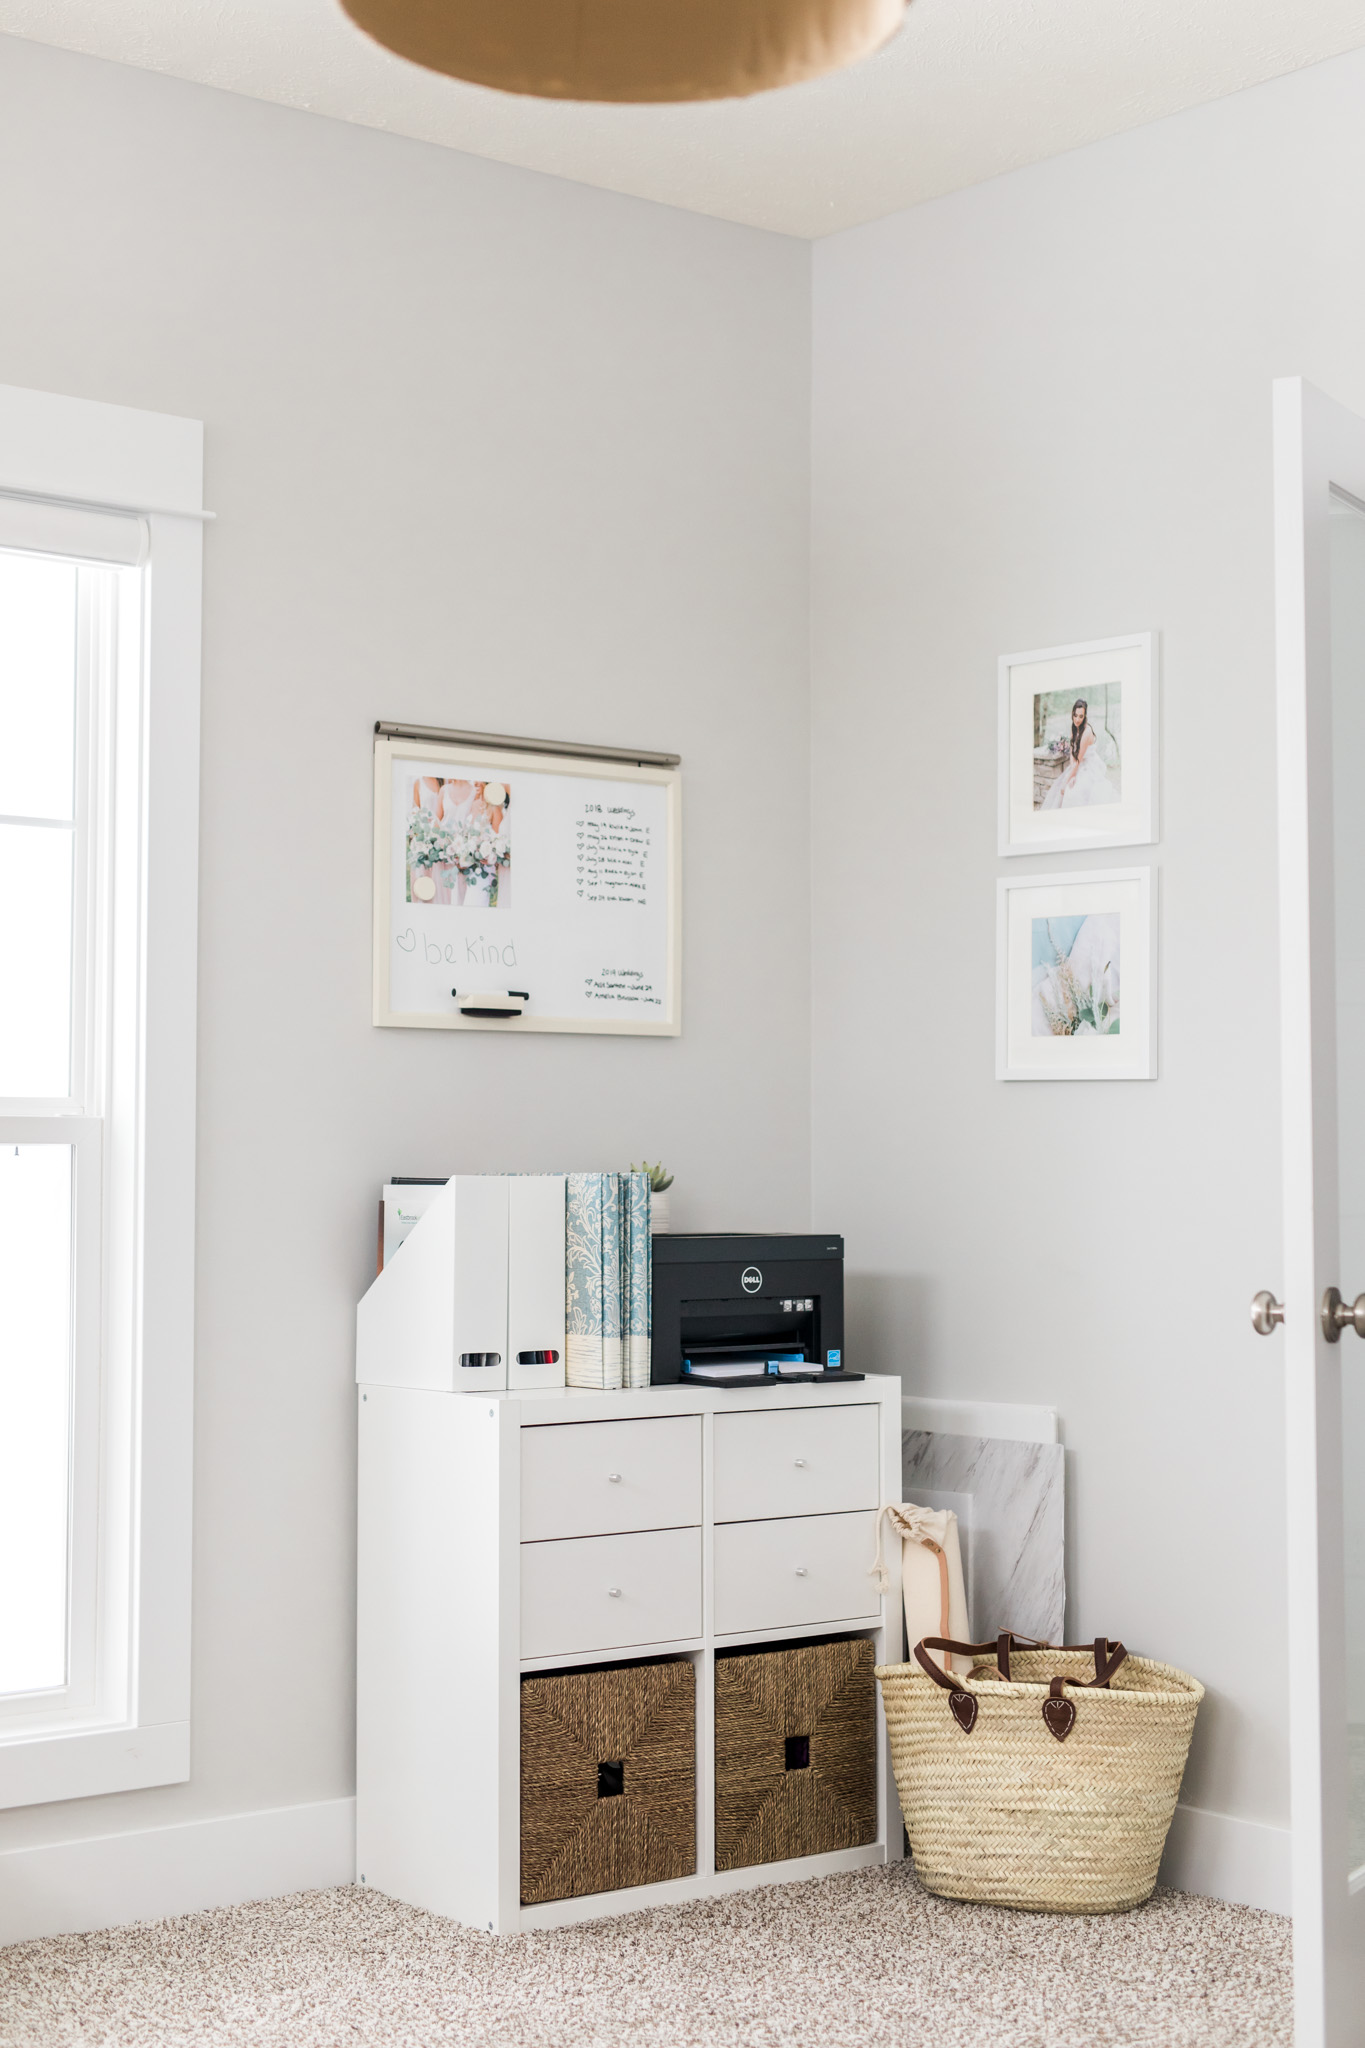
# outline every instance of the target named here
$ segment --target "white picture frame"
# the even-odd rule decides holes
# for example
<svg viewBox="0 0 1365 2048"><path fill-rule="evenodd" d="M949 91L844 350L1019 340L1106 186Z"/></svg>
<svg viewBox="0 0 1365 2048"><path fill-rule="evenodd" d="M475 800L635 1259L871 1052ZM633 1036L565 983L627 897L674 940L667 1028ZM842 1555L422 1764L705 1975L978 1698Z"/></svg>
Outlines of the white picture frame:
<svg viewBox="0 0 1365 2048"><path fill-rule="evenodd" d="M677 768L494 744L468 744L408 737L379 737L374 751L373 1022L380 1027L488 1032L678 1036L681 1032L681 781ZM648 933L632 938L616 905L582 919L575 898L584 895L582 872L573 872L579 821L559 819L559 865L548 920L557 935L575 920L584 923L583 945L591 949L593 916L611 936L592 957L592 972L604 975L594 1015L540 1004L522 936L524 915L511 922L494 906L452 919L449 902L413 900L403 817L396 812L394 792L412 769L433 780L473 773L480 793L492 780L508 785L513 905L522 869L517 860L525 787L531 777L595 786L600 801L585 807L627 813L648 792L653 838L639 875L647 879ZM530 998L517 1015L462 1014L450 986L465 980L498 988L514 981ZM403 977L396 947L411 956L415 939L429 961L435 944L444 964L426 977L432 986L415 998L394 987ZM479 965L467 962L471 932L476 937ZM490 942L512 936L519 943L511 948ZM645 969L634 966L636 941ZM402 909L402 928L395 920L395 905Z"/></svg>
<svg viewBox="0 0 1365 2048"><path fill-rule="evenodd" d="M997 881L997 1022L996 1075L998 1080L1145 1080L1157 1075L1157 878L1154 868L1144 866L1098 871L1007 875ZM1046 1029L1046 1017L1063 1018L1079 1011L1081 1030ZM1038 953L1040 945L1050 949L1051 962Z"/></svg>
<svg viewBox="0 0 1365 2048"><path fill-rule="evenodd" d="M1147 632L1000 657L998 684L998 851L1001 857L1146 845L1157 839L1158 694L1158 635ZM1073 706L1082 698L1089 708L1086 723L1094 736L1078 762L1069 762L1064 751Z"/></svg>

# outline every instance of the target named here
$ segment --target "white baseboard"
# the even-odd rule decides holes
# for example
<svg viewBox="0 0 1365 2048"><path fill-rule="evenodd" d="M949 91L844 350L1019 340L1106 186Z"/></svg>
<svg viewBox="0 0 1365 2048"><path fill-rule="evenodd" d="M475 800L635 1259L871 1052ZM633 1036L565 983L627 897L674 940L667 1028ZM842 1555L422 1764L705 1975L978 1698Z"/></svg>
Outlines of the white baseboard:
<svg viewBox="0 0 1365 2048"><path fill-rule="evenodd" d="M22 1849L0 1852L0 1945L53 1934L85 1932L354 1881L355 1801L347 1798Z"/></svg>
<svg viewBox="0 0 1365 2048"><path fill-rule="evenodd" d="M1288 1917L1291 1911L1291 1830L1177 1804L1160 1871L1160 1882L1175 1889L1262 1908Z"/></svg>
<svg viewBox="0 0 1365 2048"><path fill-rule="evenodd" d="M354 1799L341 1799L0 1853L0 1945L51 1935L101 1929L354 1881ZM1290 1910L1290 1835L1287 1829L1178 1805L1161 1867L1161 1882L1177 1889L1288 1914Z"/></svg>

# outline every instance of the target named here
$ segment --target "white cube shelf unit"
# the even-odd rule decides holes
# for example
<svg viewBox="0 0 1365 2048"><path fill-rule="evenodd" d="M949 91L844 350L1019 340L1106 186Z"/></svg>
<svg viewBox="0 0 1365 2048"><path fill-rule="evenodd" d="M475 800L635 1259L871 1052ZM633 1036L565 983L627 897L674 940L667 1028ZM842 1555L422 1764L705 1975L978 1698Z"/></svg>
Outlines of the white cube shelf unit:
<svg viewBox="0 0 1365 2048"><path fill-rule="evenodd" d="M379 1384L359 1387L357 1873L364 1884L477 1929L502 1933L548 1927L746 1888L867 1867L902 1855L902 1828L879 1701L877 1706L877 1838L865 1846L723 1872L714 1869L713 1669L717 1649L835 1635L867 1636L880 1663L902 1656L898 1541L882 1546L893 1592L883 1597L872 1571L880 1506L900 1498L900 1380L874 1375L857 1384L724 1390L665 1385L619 1393L556 1389L478 1395ZM697 1667L697 1861L694 1875L524 1907L520 1899L520 1681L523 1674L670 1654L687 1655Z"/></svg>

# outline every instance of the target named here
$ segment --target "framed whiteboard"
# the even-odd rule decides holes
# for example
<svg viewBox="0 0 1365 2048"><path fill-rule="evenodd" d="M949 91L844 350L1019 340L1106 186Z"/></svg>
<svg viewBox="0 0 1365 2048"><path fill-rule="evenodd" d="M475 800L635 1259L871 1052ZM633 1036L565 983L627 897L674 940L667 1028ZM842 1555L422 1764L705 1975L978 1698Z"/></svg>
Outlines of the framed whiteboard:
<svg viewBox="0 0 1365 2048"><path fill-rule="evenodd" d="M677 769L483 745L381 737L375 744L374 1021L379 1026L451 1030L676 1035L680 1033L680 780ZM525 992L523 1014L510 1017L463 1016L457 1004L470 990Z"/></svg>

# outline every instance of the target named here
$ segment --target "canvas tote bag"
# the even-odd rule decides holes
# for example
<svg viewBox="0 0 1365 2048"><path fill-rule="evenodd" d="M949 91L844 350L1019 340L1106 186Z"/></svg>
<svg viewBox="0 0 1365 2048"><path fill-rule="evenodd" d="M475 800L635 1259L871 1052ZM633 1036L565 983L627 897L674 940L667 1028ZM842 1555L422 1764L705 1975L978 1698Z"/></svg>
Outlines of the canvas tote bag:
<svg viewBox="0 0 1365 2048"><path fill-rule="evenodd" d="M890 1573L882 1559L883 1534L887 1523L902 1537L902 1584L907 1644L930 1638L965 1638L969 1628L957 1517L951 1510L934 1510L908 1503L884 1506L878 1521L877 1552L872 1570L883 1593L890 1588ZM954 1661L946 1651L935 1654L941 1668L951 1668Z"/></svg>

